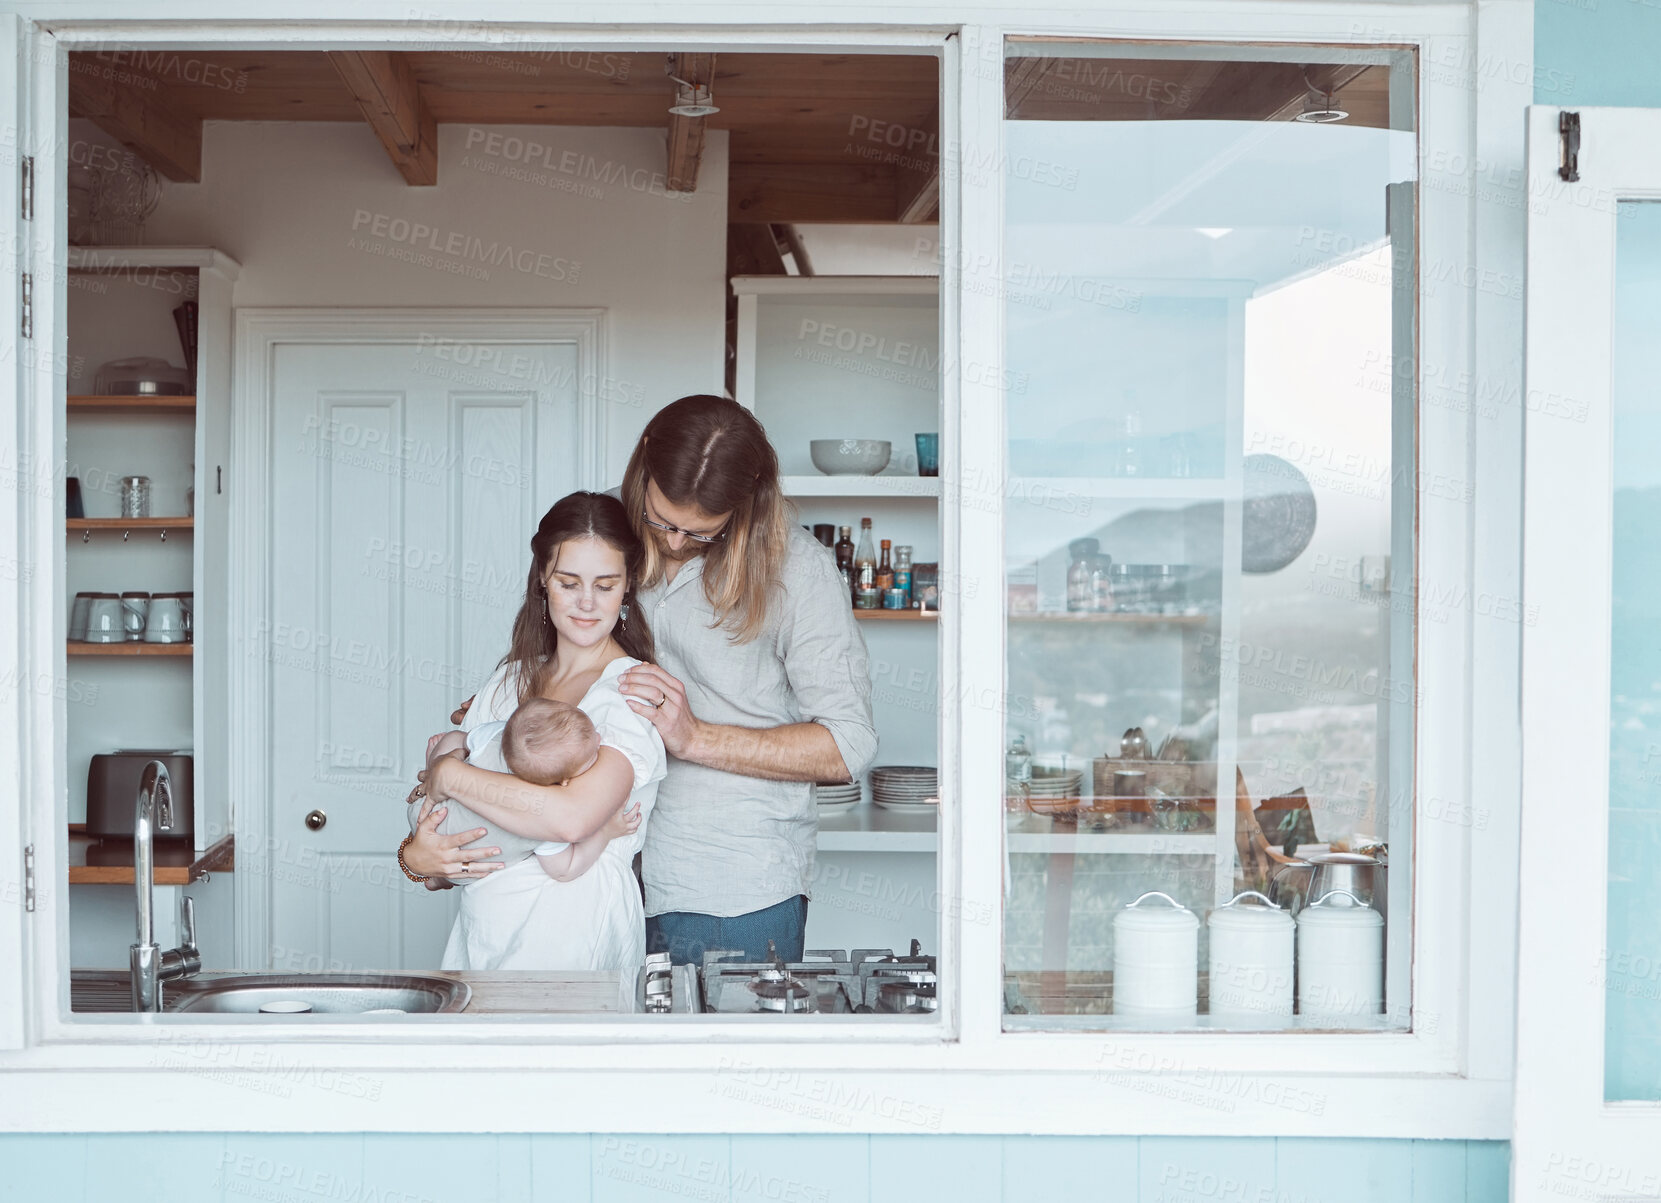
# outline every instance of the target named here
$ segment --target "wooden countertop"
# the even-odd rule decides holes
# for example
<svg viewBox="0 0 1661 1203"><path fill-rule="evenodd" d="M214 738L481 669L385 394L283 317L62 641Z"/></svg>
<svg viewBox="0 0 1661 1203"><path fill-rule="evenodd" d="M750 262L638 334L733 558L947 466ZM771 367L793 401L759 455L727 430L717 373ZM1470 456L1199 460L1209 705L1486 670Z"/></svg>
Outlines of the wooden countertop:
<svg viewBox="0 0 1661 1203"><path fill-rule="evenodd" d="M103 884L132 885L135 877L131 841L99 841L87 835L82 824L69 824L68 875L69 884ZM233 833L222 838L197 857L191 847L179 848L159 842L155 848L155 885L187 885L199 880L210 872L230 872L234 870L234 837Z"/></svg>

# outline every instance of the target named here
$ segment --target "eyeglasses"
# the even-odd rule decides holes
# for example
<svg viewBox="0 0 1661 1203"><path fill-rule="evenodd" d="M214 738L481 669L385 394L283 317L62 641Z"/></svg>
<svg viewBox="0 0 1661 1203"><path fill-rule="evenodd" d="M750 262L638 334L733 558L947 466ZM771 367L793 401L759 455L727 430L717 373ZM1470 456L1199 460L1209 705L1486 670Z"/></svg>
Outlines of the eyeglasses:
<svg viewBox="0 0 1661 1203"><path fill-rule="evenodd" d="M695 542L703 544L714 544L724 540L726 533L726 527L714 535L700 534L657 521L651 518L643 507L642 514L642 520L649 526L669 534L679 534Z"/></svg>

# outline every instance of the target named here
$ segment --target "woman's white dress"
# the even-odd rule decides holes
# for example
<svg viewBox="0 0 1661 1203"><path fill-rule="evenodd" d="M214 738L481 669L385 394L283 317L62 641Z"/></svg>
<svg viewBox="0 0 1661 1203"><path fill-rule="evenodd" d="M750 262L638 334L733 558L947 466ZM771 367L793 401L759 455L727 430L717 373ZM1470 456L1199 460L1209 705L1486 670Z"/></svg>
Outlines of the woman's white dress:
<svg viewBox="0 0 1661 1203"><path fill-rule="evenodd" d="M651 723L631 709L617 688L618 674L641 662L625 655L609 663L578 705L597 728L601 744L621 751L635 769L630 804L641 808L641 824L633 836L611 842L593 866L578 879L560 883L547 875L533 855L462 888L460 907L441 965L445 970L584 970L637 967L644 962L644 915L632 859L641 847L658 787L666 772L666 753L660 736ZM482 687L464 719L464 731L488 721L505 721L518 704L514 667L505 665Z"/></svg>

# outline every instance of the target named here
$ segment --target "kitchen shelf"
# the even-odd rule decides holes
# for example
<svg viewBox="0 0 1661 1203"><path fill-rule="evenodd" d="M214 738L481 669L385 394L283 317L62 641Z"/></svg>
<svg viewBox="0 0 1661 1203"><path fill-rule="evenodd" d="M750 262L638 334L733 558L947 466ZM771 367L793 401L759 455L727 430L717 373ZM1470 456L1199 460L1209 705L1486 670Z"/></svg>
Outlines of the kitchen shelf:
<svg viewBox="0 0 1661 1203"><path fill-rule="evenodd" d="M817 847L822 852L850 852L873 851L896 852L935 852L938 843L937 816L933 814L901 814L863 802L847 812L820 816Z"/></svg>
<svg viewBox="0 0 1661 1203"><path fill-rule="evenodd" d="M904 499L938 499L941 495L941 478L898 475L854 476L794 475L780 477L781 490L789 497Z"/></svg>
<svg viewBox="0 0 1661 1203"><path fill-rule="evenodd" d="M1010 852L1023 853L1110 855L1195 855L1205 857L1216 853L1215 833L1113 832L1081 832L1071 825L1057 825L1045 816L1029 814L1008 828ZM938 846L937 815L901 814L863 802L846 813L819 816L818 849L822 852L934 852Z"/></svg>
<svg viewBox="0 0 1661 1203"><path fill-rule="evenodd" d="M72 532L127 530L193 530L194 517L181 515L169 517L124 518L120 517L98 518L66 518L67 531Z"/></svg>
<svg viewBox="0 0 1661 1203"><path fill-rule="evenodd" d="M1137 855L1170 855L1181 854L1209 856L1216 852L1217 840L1214 832L1182 833L1147 831L1128 832L1120 831L1096 832L1079 830L1072 824L1059 825L1044 815L1028 814L1008 824L1008 847L1014 853Z"/></svg>
<svg viewBox="0 0 1661 1203"><path fill-rule="evenodd" d="M69 395L67 399L68 412L158 414L178 413L193 414L196 406L196 396L120 395Z"/></svg>
<svg viewBox="0 0 1661 1203"><path fill-rule="evenodd" d="M1095 499L1116 499L1133 501L1184 500L1193 501L1222 500L1239 495L1239 486L1227 478L1091 477L1082 478L1016 475L1009 477L1006 492L1007 504L1011 506L1030 500L1049 501L1058 496L1077 496Z"/></svg>
<svg viewBox="0 0 1661 1203"><path fill-rule="evenodd" d="M68 641L67 654L71 656L146 656L187 657L192 655L193 644L189 642L167 644L141 642L102 643L86 641Z"/></svg>
<svg viewBox="0 0 1661 1203"><path fill-rule="evenodd" d="M855 617L861 621L916 622L937 621L940 612L936 610L923 611L917 610L864 610L856 609L852 611Z"/></svg>
<svg viewBox="0 0 1661 1203"><path fill-rule="evenodd" d="M226 835L199 855L187 850L176 850L165 844L158 845L154 879L156 886L189 885L201 879L210 872L230 872L234 870L234 835ZM125 841L123 864L87 864L90 850L101 842L87 835L82 824L70 824L68 846L68 881L70 885L91 884L134 885L135 874L131 859L131 840ZM104 844L121 844L123 841L105 841Z"/></svg>
<svg viewBox="0 0 1661 1203"><path fill-rule="evenodd" d="M1016 612L1008 614L1009 622L1104 623L1108 624L1202 626L1214 619L1214 615L1165 615L1107 612Z"/></svg>

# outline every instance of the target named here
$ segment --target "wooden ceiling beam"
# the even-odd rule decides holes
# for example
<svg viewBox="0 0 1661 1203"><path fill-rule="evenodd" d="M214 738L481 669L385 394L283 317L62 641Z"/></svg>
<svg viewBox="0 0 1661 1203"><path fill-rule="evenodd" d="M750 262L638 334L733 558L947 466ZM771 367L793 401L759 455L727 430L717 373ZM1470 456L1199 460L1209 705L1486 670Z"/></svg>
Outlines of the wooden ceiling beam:
<svg viewBox="0 0 1661 1203"><path fill-rule="evenodd" d="M795 264L799 276L809 277L815 274L804 244L795 226L786 224L770 227L776 244L782 244L783 249L789 253Z"/></svg>
<svg viewBox="0 0 1661 1203"><path fill-rule="evenodd" d="M669 117L667 148L666 187L671 192L696 192L707 118L692 117L671 113ZM714 79L716 55L707 53L684 53L669 56L669 74L698 88L709 87ZM678 90L680 85L671 80L672 89Z"/></svg>
<svg viewBox="0 0 1661 1203"><path fill-rule="evenodd" d="M734 163L729 166L729 221L789 224L835 223L885 224L894 222L896 210L896 178L892 166L876 164L844 165L817 163Z"/></svg>
<svg viewBox="0 0 1661 1203"><path fill-rule="evenodd" d="M895 220L901 224L918 224L934 219L938 212L940 189L940 157L938 151L938 110L932 112L920 128L934 131L935 137L920 155L903 155L896 161L896 209Z"/></svg>
<svg viewBox="0 0 1661 1203"><path fill-rule="evenodd" d="M727 275L729 280L735 276L787 274L782 252L772 229L767 223L729 223L727 230Z"/></svg>
<svg viewBox="0 0 1661 1203"><path fill-rule="evenodd" d="M437 185L437 122L424 100L406 56L386 51L330 51L327 56L360 107L365 118L407 183L413 186Z"/></svg>
<svg viewBox="0 0 1661 1203"><path fill-rule="evenodd" d="M71 70L68 74L70 115L88 118L171 181L197 182L201 181L202 119L184 116L163 105L141 88L131 87L102 78L97 72Z"/></svg>

